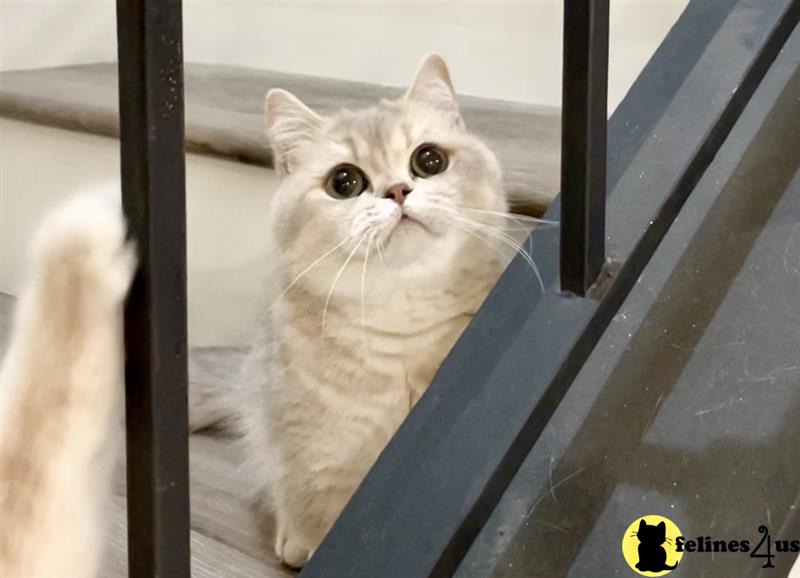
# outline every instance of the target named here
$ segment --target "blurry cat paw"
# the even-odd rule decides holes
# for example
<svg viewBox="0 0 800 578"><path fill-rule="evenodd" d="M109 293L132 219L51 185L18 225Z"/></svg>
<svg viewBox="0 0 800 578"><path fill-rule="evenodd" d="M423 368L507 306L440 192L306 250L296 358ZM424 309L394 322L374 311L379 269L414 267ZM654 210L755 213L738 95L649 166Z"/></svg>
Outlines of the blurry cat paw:
<svg viewBox="0 0 800 578"><path fill-rule="evenodd" d="M105 305L117 306L125 297L136 267L136 255L133 243L126 241L126 225L118 202L114 202L110 195L101 195L96 193L77 196L58 207L48 216L39 231L35 249L35 275L46 290L41 297L51 297L61 303L82 301L91 305L91 309L102 311Z"/></svg>
<svg viewBox="0 0 800 578"><path fill-rule="evenodd" d="M275 553L278 559L284 564L290 567L299 569L305 565L313 554L317 544L313 544L296 534L287 534L279 530L276 540L275 547Z"/></svg>

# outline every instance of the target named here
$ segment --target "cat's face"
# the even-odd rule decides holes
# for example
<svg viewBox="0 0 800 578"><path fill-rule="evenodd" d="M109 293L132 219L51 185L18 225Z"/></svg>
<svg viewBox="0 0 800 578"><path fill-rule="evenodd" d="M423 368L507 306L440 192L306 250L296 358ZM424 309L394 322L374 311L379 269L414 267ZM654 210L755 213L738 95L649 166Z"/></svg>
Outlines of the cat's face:
<svg viewBox="0 0 800 578"><path fill-rule="evenodd" d="M287 92L273 90L267 98L268 129L278 168L285 177L273 203L273 222L277 242L295 275L338 246L318 272L322 281L329 283L331 267L340 268L348 258L356 265L368 258L381 261L396 274L410 279L454 267L468 245L487 235L481 227L499 220L496 214L507 211L498 164L493 154L463 126L445 64L439 57L428 57L405 96L358 112L343 111L326 119L315 114Z"/></svg>

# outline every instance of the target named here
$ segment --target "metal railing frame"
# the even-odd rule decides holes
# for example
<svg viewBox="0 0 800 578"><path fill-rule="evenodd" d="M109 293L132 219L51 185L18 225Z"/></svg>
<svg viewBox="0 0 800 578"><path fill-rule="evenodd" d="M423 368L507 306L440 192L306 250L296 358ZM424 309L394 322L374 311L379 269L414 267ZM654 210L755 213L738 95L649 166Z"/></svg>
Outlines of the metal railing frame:
<svg viewBox="0 0 800 578"><path fill-rule="evenodd" d="M183 72L181 0L117 0L117 33L118 37L122 200L130 232L138 245L139 265L125 311L128 529L128 574L133 578L181 578L190 576L190 523L188 445L186 263L186 225Z"/></svg>
<svg viewBox="0 0 800 578"><path fill-rule="evenodd" d="M561 210L560 244L548 231L534 231L531 238L550 261L558 251L560 266L547 265L551 286L535 300L524 294L533 286L519 258L510 266L430 386L435 395L424 396L376 464L301 576L310 577L415 578L452 575L522 460L554 413L558 403L651 256L800 17L800 0L778 0L783 14L758 49L729 98L717 108L717 115L670 189L663 191L659 211L645 228L635 228L617 267L599 290L591 291L606 262L606 187L616 184L621 168L607 175L606 122L609 11L608 0L571 0L565 3L561 197L548 214ZM190 577L190 540L187 393L186 234L181 0L117 0L123 207L138 246L141 264L128 299L125 321L129 567L131 578ZM735 8L739 0L718 0L716 7L690 8L710 21ZM492 317L501 317L526 298L525 315L506 317L505 335L497 336ZM520 336L530 336L530 359L509 362L509 352L521 354ZM483 432L470 417L475 413L492 429L493 438L469 437ZM548 346L546 325L561 323L557 342ZM500 378L509 383L511 399L497 399ZM432 490L442 478L449 478L446 494ZM540 368L541 375L528 375L530 367ZM624 135L622 145L637 137Z"/></svg>
<svg viewBox="0 0 800 578"><path fill-rule="evenodd" d="M560 268L562 290L584 296L599 275L605 260L606 158L606 135L609 30L609 0L571 0L564 3L561 159L568 159L561 164L561 213Z"/></svg>

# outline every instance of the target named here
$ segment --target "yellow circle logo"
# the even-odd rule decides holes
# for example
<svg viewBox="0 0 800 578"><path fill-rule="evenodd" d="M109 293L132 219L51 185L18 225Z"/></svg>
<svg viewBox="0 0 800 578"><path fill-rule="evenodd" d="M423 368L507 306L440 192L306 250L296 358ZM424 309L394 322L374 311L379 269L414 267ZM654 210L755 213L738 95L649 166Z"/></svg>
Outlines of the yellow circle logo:
<svg viewBox="0 0 800 578"><path fill-rule="evenodd" d="M660 515L647 515L636 520L628 527L622 540L622 552L627 563L636 572L644 576L662 576L667 574L677 567L684 553L676 551L676 539L682 534L679 528L670 520Z"/></svg>

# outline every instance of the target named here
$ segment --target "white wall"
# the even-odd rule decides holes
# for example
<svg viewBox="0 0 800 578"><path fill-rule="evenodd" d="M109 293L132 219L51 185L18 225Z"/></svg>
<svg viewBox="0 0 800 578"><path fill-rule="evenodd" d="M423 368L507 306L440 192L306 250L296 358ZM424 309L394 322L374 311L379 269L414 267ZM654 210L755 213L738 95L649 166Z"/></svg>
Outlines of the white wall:
<svg viewBox="0 0 800 578"><path fill-rule="evenodd" d="M274 250L265 224L271 195L278 179L271 170L189 153L187 160L187 223L188 313L190 343L197 346L236 344L246 341L264 303L272 300L270 281L274 279ZM119 144L117 140L8 120L0 119L0 292L18 295L29 264L28 251L34 232L48 211L74 193L119 181Z"/></svg>
<svg viewBox="0 0 800 578"><path fill-rule="evenodd" d="M115 22L115 2L107 0L0 0L0 70L24 69L111 60L115 59L116 51Z"/></svg>
<svg viewBox="0 0 800 578"><path fill-rule="evenodd" d="M460 93L554 106L560 106L562 2L558 0L515 2L282 2L241 0L184 0L185 56L190 61L226 64L405 86L422 55L436 51L448 58ZM114 59L114 0L0 0L0 70L15 69ZM613 110L689 0L612 0L609 102Z"/></svg>

